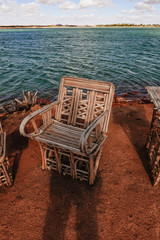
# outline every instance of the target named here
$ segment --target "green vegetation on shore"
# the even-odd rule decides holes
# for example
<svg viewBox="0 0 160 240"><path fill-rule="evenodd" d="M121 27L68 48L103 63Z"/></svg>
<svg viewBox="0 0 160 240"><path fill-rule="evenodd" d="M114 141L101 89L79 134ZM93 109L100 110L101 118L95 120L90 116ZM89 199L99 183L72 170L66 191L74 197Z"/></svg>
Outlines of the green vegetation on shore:
<svg viewBox="0 0 160 240"><path fill-rule="evenodd" d="M88 28L94 27L92 28L105 27L160 27L160 24L146 24L148 25L140 24L135 24L123 23L121 24L108 24L102 25L104 24L96 25L64 25L60 24L52 25L12 25L4 26L0 26L0 29L10 29L27 28L73 28L71 27L76 28L86 28L90 27Z"/></svg>
<svg viewBox="0 0 160 240"><path fill-rule="evenodd" d="M160 24L146 24L148 25L142 24L135 24L123 23L121 24L108 24L102 25L104 24L100 25L96 25L96 27L160 27Z"/></svg>

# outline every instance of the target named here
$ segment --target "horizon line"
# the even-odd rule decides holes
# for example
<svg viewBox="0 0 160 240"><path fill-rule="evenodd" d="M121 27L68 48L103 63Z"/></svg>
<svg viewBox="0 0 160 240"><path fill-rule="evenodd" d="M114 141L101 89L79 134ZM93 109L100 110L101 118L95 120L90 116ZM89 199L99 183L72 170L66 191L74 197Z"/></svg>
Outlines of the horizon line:
<svg viewBox="0 0 160 240"><path fill-rule="evenodd" d="M83 25L77 24L24 24L20 25L22 24L8 25L0 25L0 28L21 28L26 27L26 28L30 27L34 28L35 27L48 27L52 28L59 27L57 28L64 27L115 27L113 26L118 27L140 27L151 26L156 27L156 26L160 27L160 24L142 24L126 23L116 23L112 24L101 24L91 25L87 24Z"/></svg>

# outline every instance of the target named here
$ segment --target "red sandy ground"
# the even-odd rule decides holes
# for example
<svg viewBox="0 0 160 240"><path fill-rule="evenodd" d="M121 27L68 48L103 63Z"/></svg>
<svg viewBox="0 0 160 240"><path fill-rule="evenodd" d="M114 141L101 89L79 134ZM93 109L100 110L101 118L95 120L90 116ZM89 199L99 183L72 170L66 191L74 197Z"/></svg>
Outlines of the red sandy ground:
<svg viewBox="0 0 160 240"><path fill-rule="evenodd" d="M0 190L0 240L7 240L97 240L131 240L135 239L142 240L160 240L160 184L155 188L152 186L149 171L148 158L144 147L151 120L153 106L150 104L141 104L130 105L128 104L124 106L115 105L112 109L112 114L108 133L108 137L104 145L98 175L94 186L88 186L86 182L73 181L72 178L60 176L55 172L41 170L41 158L39 149L37 143L21 136L18 131L19 125L22 120L28 114L17 113L10 115L2 122L4 129L7 133L7 147L9 159L13 167L13 171L15 179L13 187Z"/></svg>

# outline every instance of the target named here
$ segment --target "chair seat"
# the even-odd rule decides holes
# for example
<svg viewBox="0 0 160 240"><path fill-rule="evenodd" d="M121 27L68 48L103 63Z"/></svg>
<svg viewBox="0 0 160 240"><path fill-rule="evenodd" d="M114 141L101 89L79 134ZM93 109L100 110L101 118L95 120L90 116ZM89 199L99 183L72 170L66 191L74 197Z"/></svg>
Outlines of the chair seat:
<svg viewBox="0 0 160 240"><path fill-rule="evenodd" d="M52 145L78 153L81 153L80 148L80 139L84 129L61 123L62 122L54 121L44 132L35 138L35 140L40 141L38 142L44 143L48 145Z"/></svg>

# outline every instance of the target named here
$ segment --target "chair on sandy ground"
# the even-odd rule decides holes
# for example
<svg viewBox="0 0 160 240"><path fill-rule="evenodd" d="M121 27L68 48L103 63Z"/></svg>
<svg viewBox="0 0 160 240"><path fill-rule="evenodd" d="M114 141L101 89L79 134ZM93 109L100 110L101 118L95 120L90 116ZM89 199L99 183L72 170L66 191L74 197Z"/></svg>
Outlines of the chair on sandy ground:
<svg viewBox="0 0 160 240"><path fill-rule="evenodd" d="M3 132L2 126L0 122L0 186L4 185L11 186L12 184L12 177L10 165L8 159L6 157L6 132Z"/></svg>
<svg viewBox="0 0 160 240"><path fill-rule="evenodd" d="M160 181L160 87L156 86L148 86L146 88L149 94L154 105L152 119L150 128L149 133L147 138L146 147L148 154L151 171L153 179L153 185L156 186L157 186Z"/></svg>
<svg viewBox="0 0 160 240"><path fill-rule="evenodd" d="M64 175L69 175L74 179L87 180L90 185L94 183L99 163L101 153L102 145L106 137L113 99L114 93L114 88L113 84L107 82L84 79L73 77L63 77L60 84L58 100L42 108L28 116L23 120L20 126L20 133L24 136L26 136L36 140L39 144L42 156L42 169L53 169ZM26 129L31 131L30 121L32 124L32 133L26 133Z"/></svg>

